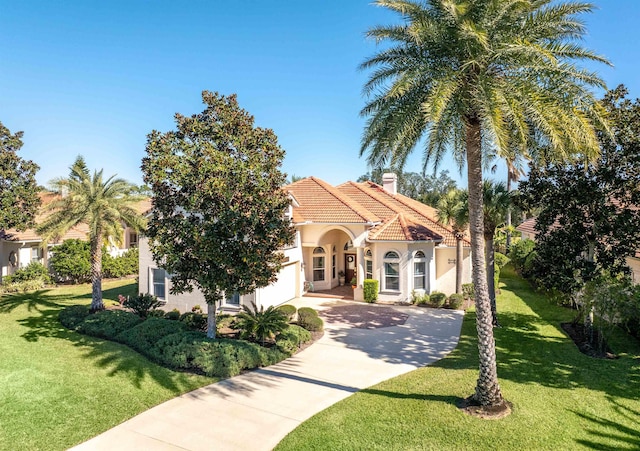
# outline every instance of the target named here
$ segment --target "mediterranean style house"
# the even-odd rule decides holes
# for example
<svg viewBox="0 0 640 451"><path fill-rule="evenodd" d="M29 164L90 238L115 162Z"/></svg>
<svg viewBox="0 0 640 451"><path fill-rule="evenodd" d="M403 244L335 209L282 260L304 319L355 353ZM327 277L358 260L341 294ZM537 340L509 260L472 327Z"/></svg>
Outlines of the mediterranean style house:
<svg viewBox="0 0 640 451"><path fill-rule="evenodd" d="M21 232L14 229L0 230L0 282L2 277L13 274L18 269L26 266L32 262L38 262L47 266L53 247L68 239L88 240L88 227L84 224L80 224L72 228L55 242L47 243L47 248L44 250L42 237L38 235L35 229L27 229ZM138 246L138 233L125 226L121 243L117 244L114 240L109 240L107 248L112 257L120 255L130 248ZM53 201L58 194L42 191L39 195L43 206ZM142 213L148 211L150 207L150 199L139 202L135 208ZM43 213L36 215L35 222L39 223L45 218Z"/></svg>
<svg viewBox="0 0 640 451"><path fill-rule="evenodd" d="M396 192L396 174L385 174L383 186L370 182L347 182L337 186L333 186L315 177L309 177L283 187L291 198L288 214L296 230L294 242L283 250L285 262L275 283L248 295L230 294L219 308L231 311L253 301L259 306L278 305L311 291L324 291L333 289L340 284L342 272L348 286L355 278L354 300L363 300L363 282L366 278L379 280L379 299L389 301L410 301L413 290L429 293L439 291L449 294L455 292L456 240L451 228L438 223L435 209ZM142 237L140 245L139 289L155 295L166 302L165 308L187 311L197 304L204 308L204 298L197 290L179 295L170 294L170 276L153 261L146 239ZM468 240L464 240L463 283L471 281L470 249Z"/></svg>

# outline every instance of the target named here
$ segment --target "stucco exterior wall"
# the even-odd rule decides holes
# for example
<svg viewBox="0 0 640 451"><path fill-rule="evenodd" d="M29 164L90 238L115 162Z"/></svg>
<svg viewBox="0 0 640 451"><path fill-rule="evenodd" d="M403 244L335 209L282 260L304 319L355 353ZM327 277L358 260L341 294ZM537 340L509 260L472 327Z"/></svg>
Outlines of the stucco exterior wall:
<svg viewBox="0 0 640 451"><path fill-rule="evenodd" d="M431 291L437 291L442 292L448 295L455 293L456 271L456 249L451 247L436 248L436 287ZM471 267L470 248L463 248L463 265L462 284L471 283Z"/></svg>
<svg viewBox="0 0 640 451"><path fill-rule="evenodd" d="M631 275L632 279L635 284L640 284L640 259L632 257L628 257L626 258L627 264L631 270Z"/></svg>

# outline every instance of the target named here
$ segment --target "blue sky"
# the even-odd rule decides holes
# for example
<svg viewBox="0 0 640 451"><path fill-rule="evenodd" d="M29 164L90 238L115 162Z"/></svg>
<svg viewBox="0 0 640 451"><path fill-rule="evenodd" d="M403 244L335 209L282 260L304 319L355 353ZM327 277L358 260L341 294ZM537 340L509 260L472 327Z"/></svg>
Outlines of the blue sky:
<svg viewBox="0 0 640 451"><path fill-rule="evenodd" d="M356 178L367 171L365 159L358 156L364 121L358 114L364 103L361 90L367 76L356 67L376 50L376 44L363 36L368 27L396 20L395 16L365 0L309 2L261 1L188 1L63 1L0 0L0 120L12 131L25 131L22 155L41 165L37 182L44 184L56 176L65 176L76 155L84 155L90 168L104 168L106 175L116 174L138 184L142 183L140 168L147 134L154 128L164 132L174 127L173 116L177 111L187 116L202 111L201 90L237 93L240 105L254 115L258 126L273 128L287 154L282 168L289 174L314 175L334 184ZM624 82L633 98L640 97L640 0L597 0L598 11L584 17L589 28L586 46L611 59L615 68L597 67L610 88ZM419 170L422 164L417 154L406 170ZM463 178L449 162L443 164L460 183ZM492 178L504 178L503 169Z"/></svg>

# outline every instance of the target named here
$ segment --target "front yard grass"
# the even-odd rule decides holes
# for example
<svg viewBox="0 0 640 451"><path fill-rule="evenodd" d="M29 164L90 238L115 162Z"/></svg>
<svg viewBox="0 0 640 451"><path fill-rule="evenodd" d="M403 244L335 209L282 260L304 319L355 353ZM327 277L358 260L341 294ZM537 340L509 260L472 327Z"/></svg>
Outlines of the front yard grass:
<svg viewBox="0 0 640 451"><path fill-rule="evenodd" d="M134 351L123 345L82 335L64 328L58 321L59 311L69 305L91 303L91 285L81 285L40 290L35 292L1 296L0 304L0 450L62 450L86 440L151 407L181 394L216 381L216 379L173 371L152 363ZM116 301L118 294L135 295L136 285L132 280L107 281L103 285L105 299Z"/></svg>
<svg viewBox="0 0 640 451"><path fill-rule="evenodd" d="M403 450L407 449L470 450L640 449L640 345L636 339L620 333L610 340L610 345L619 356L618 360L597 360L581 354L559 325L573 317L573 311L553 305L545 298L535 292L509 268L504 268L501 280L502 292L498 297L499 320L503 327L495 330L499 376L504 396L514 404L513 413L505 419L490 421L465 415L456 408L456 402L474 392L478 362L474 311L465 314L460 342L455 351L436 364L387 381L358 393L311 418L288 435L276 450L327 449L354 450Z"/></svg>

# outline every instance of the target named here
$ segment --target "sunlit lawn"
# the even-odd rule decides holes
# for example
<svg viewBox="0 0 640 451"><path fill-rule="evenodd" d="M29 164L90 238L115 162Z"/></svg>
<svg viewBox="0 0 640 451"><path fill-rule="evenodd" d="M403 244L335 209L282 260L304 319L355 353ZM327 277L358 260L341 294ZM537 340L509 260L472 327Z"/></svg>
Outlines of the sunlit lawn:
<svg viewBox="0 0 640 451"><path fill-rule="evenodd" d="M38 292L0 296L0 449L5 450L62 450L92 437L157 404L198 387L211 383L213 379L169 370L153 364L125 346L84 336L64 329L58 321L58 313L64 306L90 303L91 289L89 285L44 289ZM118 294L133 295L136 289L132 280L106 282L103 286L105 299L117 300Z"/></svg>
<svg viewBox="0 0 640 451"><path fill-rule="evenodd" d="M311 418L283 440L277 450L362 450L453 449L496 450L640 449L640 346L637 340L621 333L611 341L612 348L621 356L616 360L596 360L582 355L560 328L560 322L571 319L574 312L550 304L545 298L533 292L527 283L505 268L498 304L502 328L495 330L500 381L505 397L514 404L514 413L505 419L490 421L467 416L456 408L456 402L472 393L477 375L477 348L474 312L468 312L464 320L460 344L452 354L437 364L390 380L358 393Z"/></svg>

